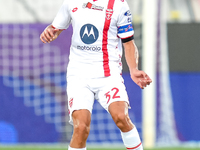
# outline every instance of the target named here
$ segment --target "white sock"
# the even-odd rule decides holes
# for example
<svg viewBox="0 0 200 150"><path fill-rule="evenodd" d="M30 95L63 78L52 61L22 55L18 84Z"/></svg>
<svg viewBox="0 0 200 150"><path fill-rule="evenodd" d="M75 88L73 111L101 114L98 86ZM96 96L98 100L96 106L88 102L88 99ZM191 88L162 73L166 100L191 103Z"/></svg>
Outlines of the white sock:
<svg viewBox="0 0 200 150"><path fill-rule="evenodd" d="M127 132L121 132L122 139L126 148L129 150L143 150L143 148L138 132L135 126L131 131Z"/></svg>
<svg viewBox="0 0 200 150"><path fill-rule="evenodd" d="M85 148L72 148L69 146L68 145L68 150L86 150L86 146Z"/></svg>

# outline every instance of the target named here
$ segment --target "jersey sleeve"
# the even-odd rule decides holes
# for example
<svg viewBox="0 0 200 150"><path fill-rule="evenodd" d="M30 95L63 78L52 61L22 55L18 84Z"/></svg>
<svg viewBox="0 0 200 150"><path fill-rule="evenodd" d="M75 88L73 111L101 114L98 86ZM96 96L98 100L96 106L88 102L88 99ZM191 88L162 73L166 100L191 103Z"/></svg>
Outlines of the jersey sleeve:
<svg viewBox="0 0 200 150"><path fill-rule="evenodd" d="M69 1L67 0L65 0L62 5L57 14L52 23L53 27L57 28L58 29L67 29L69 26L71 22L71 17L69 11Z"/></svg>
<svg viewBox="0 0 200 150"><path fill-rule="evenodd" d="M117 25L118 29L118 35L123 41L123 38L126 42L126 39L133 39L134 32L132 24L132 15L128 5L126 1L122 2L120 3L122 3L120 12Z"/></svg>

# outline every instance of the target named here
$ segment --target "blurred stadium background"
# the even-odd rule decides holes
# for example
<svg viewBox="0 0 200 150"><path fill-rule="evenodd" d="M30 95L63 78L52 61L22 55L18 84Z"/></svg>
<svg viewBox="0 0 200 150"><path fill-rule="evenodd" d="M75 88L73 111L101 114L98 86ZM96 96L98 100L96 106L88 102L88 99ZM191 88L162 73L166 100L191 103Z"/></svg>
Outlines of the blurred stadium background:
<svg viewBox="0 0 200 150"><path fill-rule="evenodd" d="M72 126L68 124L68 116L66 86L66 79L65 77L72 31L71 27L62 33L58 39L50 44L42 44L39 39L39 36L46 26L51 23L63 1L63 0L0 0L0 146L18 144L22 145L31 144L53 144L58 145L67 144L71 138L72 130ZM154 136L149 135L154 139L153 146L158 147L181 146L200 147L200 97L199 99L200 85L200 0L157 0L156 8L158 9L155 15L156 21L155 53L156 59L152 60L155 64L155 79L153 83L155 86L155 125ZM109 115L102 109L98 103L95 103L92 117L91 130L88 140L88 145L113 145L124 148L121 140L120 133ZM126 63L124 61L123 70L123 75L131 104L130 116L143 139L143 106L143 95L141 90L130 79ZM133 16L133 22L135 30L135 40L140 52L140 68L145 67L143 63L144 53L143 49L145 44L143 40L144 34L144 15L143 17L144 0L127 0L130 6ZM149 25L149 30L153 29Z"/></svg>

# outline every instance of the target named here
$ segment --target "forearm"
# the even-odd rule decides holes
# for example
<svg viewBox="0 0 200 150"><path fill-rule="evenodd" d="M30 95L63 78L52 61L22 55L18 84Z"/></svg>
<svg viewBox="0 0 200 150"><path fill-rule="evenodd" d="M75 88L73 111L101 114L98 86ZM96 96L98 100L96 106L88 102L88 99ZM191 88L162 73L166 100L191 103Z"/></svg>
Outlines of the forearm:
<svg viewBox="0 0 200 150"><path fill-rule="evenodd" d="M124 43L124 45L125 57L129 68L131 77L134 82L141 88L144 89L144 87L145 87L151 83L152 81L149 77L144 71L138 70L138 63L139 55L138 50L134 42L135 41L128 41L130 42Z"/></svg>
<svg viewBox="0 0 200 150"><path fill-rule="evenodd" d="M125 56L127 64L131 73L132 70L138 69L138 65L139 55L137 47L134 42L135 41L130 41L128 42L123 44L124 46Z"/></svg>

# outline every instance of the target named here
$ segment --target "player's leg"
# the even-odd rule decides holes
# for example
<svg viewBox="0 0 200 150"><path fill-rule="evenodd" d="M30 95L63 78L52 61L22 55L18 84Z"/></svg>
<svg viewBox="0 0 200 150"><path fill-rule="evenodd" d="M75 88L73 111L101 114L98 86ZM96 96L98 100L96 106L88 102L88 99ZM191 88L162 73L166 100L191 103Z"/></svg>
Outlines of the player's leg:
<svg viewBox="0 0 200 150"><path fill-rule="evenodd" d="M134 149L137 150L143 150L140 138L136 129L136 128L131 121L128 114L128 107L129 102L128 97L125 86L123 83L123 80L121 76L110 76L110 77L102 79L101 83L104 85L102 87L97 94L96 92L96 98L104 109L106 109L111 115L114 121L118 127L121 131L122 138L124 143L125 147L130 150Z"/></svg>
<svg viewBox="0 0 200 150"><path fill-rule="evenodd" d="M69 146L69 150L86 150L86 141L89 134L91 118L91 114L93 106L94 100L94 93L88 88L87 84L87 80L78 78L68 78L67 86L68 102L68 106L70 119L69 121L73 126L73 133L71 141Z"/></svg>
<svg viewBox="0 0 200 150"><path fill-rule="evenodd" d="M109 105L108 110L110 113L114 121L118 127L121 131L122 140L123 140L125 147L129 150L143 150L142 144L137 130L135 126L133 124L129 117L128 112L128 106L127 102L123 101L115 101Z"/></svg>
<svg viewBox="0 0 200 150"><path fill-rule="evenodd" d="M86 150L86 141L89 134L90 129L91 115L90 111L86 110L87 109L83 109L81 110L77 110L72 113L73 122L73 126L74 128L72 138L70 143L69 150Z"/></svg>
<svg viewBox="0 0 200 150"><path fill-rule="evenodd" d="M127 132L131 130L134 126L129 117L128 112L128 104L126 102L122 101L118 101L111 103L108 108L108 110L110 113L114 121L119 129L123 132Z"/></svg>

